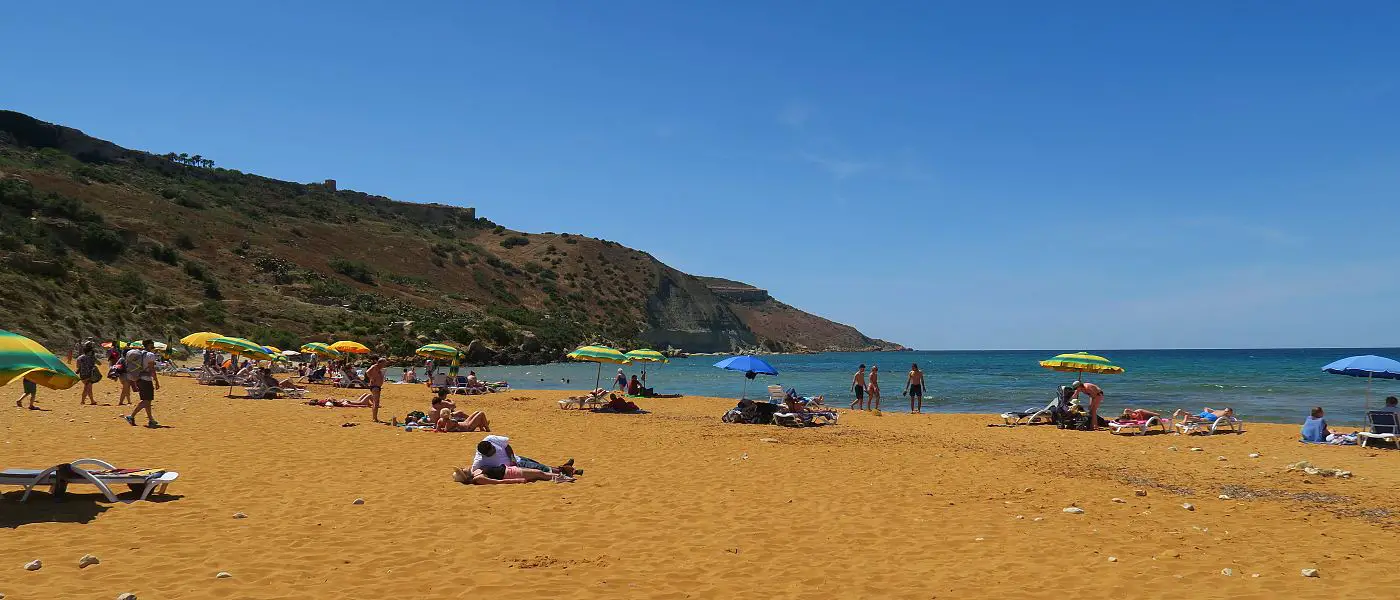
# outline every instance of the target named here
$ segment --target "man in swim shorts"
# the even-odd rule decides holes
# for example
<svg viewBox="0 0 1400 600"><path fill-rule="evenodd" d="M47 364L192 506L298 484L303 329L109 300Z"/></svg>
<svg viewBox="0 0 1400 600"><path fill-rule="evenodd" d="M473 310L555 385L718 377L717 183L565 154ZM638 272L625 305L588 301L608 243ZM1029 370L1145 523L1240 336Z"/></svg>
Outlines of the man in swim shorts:
<svg viewBox="0 0 1400 600"><path fill-rule="evenodd" d="M921 413L922 402L924 390L924 375L916 363L911 365L911 371L909 372L906 387L906 392L910 400L910 411L913 413Z"/></svg>
<svg viewBox="0 0 1400 600"><path fill-rule="evenodd" d="M865 386L865 372L866 366L862 363L852 378L852 387L855 397L850 406L851 409L857 409L864 410L865 406L864 398Z"/></svg>

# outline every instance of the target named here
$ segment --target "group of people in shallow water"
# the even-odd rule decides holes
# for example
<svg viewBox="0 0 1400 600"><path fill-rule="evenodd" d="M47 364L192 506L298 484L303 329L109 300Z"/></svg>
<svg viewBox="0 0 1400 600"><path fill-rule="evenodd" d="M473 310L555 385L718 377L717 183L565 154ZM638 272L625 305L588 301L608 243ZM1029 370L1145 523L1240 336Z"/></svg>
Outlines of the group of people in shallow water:
<svg viewBox="0 0 1400 600"><path fill-rule="evenodd" d="M850 404L850 409L880 411L881 391L879 381L879 366L872 365L867 377L866 365L860 364L851 381L851 390L855 398ZM908 373L902 395L909 397L911 413L921 413L926 387L924 373L915 362Z"/></svg>

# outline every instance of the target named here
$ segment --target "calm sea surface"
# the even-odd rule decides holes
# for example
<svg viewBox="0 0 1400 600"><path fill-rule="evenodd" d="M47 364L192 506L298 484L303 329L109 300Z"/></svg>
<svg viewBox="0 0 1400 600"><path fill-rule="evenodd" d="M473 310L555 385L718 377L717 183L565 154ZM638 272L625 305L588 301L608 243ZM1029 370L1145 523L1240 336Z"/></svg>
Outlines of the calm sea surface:
<svg viewBox="0 0 1400 600"><path fill-rule="evenodd" d="M1167 411L1179 407L1198 412L1203 406L1232 407L1249 421L1301 422L1312 405L1326 407L1331 422L1363 423L1366 380L1323 373L1320 367L1338 358L1369 353L1400 359L1400 349L1274 349L1268 350L1126 350L1101 353L1127 369L1123 375L1086 375L1086 379L1100 384L1106 392L1105 406L1109 411L1130 407ZM1072 381L1075 375L1044 370L1037 363L1057 352L1033 351L919 352L891 353L836 353L765 356L780 375L759 377L748 385L748 397L763 397L767 385L778 384L806 395L826 394L829 405L850 402L849 379L859 364L880 366L884 411L908 411L908 400L900 395L911 363L918 363L927 375L926 412L989 413L1047 403L1058 385ZM743 375L711 366L724 357L707 356L671 360L670 364L648 365L648 383L660 392L738 399L743 389ZM583 389L592 387L597 369L591 362L474 368L482 379L509 381L517 389ZM1386 395L1400 395L1400 380L1374 380L1371 405L1379 405ZM617 365L603 365L603 387L616 375ZM629 376L644 366L639 364L623 366Z"/></svg>

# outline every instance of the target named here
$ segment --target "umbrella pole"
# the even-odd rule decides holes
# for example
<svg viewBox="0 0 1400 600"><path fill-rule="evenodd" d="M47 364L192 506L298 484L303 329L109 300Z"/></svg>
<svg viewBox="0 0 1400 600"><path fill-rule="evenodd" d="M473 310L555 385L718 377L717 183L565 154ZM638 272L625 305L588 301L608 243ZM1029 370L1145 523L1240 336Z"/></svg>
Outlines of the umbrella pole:
<svg viewBox="0 0 1400 600"><path fill-rule="evenodd" d="M601 362L597 362L597 374L595 378L595 390L600 387L601 379Z"/></svg>

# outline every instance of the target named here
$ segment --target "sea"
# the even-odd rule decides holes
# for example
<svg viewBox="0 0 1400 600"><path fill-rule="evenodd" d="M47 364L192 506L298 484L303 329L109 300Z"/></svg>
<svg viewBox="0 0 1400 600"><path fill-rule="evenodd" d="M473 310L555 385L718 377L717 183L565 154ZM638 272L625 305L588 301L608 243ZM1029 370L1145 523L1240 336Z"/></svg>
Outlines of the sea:
<svg viewBox="0 0 1400 600"><path fill-rule="evenodd" d="M1074 381L1075 374L1046 370L1037 363L1059 351L914 351L908 352L838 353L763 356L779 373L746 382L742 374L713 367L725 356L697 356L673 359L668 363L622 365L627 376L647 370L647 383L658 392L726 398L764 398L769 384L796 389L801 395L824 395L828 404L843 407L853 399L849 382L858 365L880 366L883 412L908 412L908 399L901 395L910 366L916 362L925 373L927 388L923 411L951 413L993 413L1047 404L1058 386ZM1111 414L1127 407L1169 412L1177 407L1198 413L1203 407L1233 407L1245 420L1301 424L1312 406L1324 406L1331 424L1363 424L1368 380L1328 374L1320 369L1334 360L1364 353L1400 358L1399 349L1247 349L1096 351L1126 369L1120 375L1085 375L1085 379L1099 384L1105 391L1104 412ZM513 388L575 390L592 388L599 369L595 363L556 363L540 365L471 367L482 380L507 380ZM1372 380L1369 405L1379 407L1387 395L1400 395L1400 380ZM609 387L619 365L602 365L602 387ZM726 406L716 406L718 416Z"/></svg>

